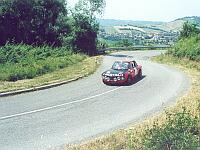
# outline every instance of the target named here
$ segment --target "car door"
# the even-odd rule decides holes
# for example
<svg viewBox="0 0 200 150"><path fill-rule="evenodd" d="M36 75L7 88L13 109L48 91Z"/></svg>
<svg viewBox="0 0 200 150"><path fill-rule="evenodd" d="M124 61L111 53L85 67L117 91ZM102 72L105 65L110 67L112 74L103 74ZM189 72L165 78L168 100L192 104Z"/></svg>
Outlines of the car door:
<svg viewBox="0 0 200 150"><path fill-rule="evenodd" d="M137 63L134 61L133 60L133 64L135 75L135 76L138 75L139 70L138 67Z"/></svg>
<svg viewBox="0 0 200 150"><path fill-rule="evenodd" d="M133 79L135 75L135 73L134 64L131 62L130 63L129 68L131 76L132 76Z"/></svg>

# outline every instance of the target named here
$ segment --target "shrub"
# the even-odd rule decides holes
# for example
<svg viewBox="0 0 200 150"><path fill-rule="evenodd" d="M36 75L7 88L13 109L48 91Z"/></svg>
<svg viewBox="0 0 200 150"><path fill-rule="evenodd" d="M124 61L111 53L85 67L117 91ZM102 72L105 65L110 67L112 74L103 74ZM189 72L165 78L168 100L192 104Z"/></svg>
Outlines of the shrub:
<svg viewBox="0 0 200 150"><path fill-rule="evenodd" d="M171 50L168 51L169 54L171 54L176 57L181 58L187 58L191 60L198 61L200 61L200 35L194 35L196 36L192 36L188 38L183 38L178 41Z"/></svg>
<svg viewBox="0 0 200 150"><path fill-rule="evenodd" d="M156 123L154 123L153 127L146 130L146 134L143 140L144 140L144 145L145 149L152 150L162 150L160 149L167 150L193 150L198 149L199 145L199 139L198 135L199 133L198 122L197 118L193 117L184 109L183 108L183 112L174 114L175 115L169 114L167 114L167 121L164 125L160 126Z"/></svg>
<svg viewBox="0 0 200 150"><path fill-rule="evenodd" d="M63 47L57 48L53 48L48 46L36 47L24 45L10 45L8 44L3 47L0 47L0 80L15 81L25 79L31 79L37 76L42 75L46 73L54 71L58 69L61 69L70 65L73 65L83 60L87 56L80 54L76 54L69 50Z"/></svg>
<svg viewBox="0 0 200 150"><path fill-rule="evenodd" d="M188 22L186 22L183 24L183 28L180 32L180 38L187 38L193 35L197 35L196 34L200 33L200 31L197 24L192 23Z"/></svg>

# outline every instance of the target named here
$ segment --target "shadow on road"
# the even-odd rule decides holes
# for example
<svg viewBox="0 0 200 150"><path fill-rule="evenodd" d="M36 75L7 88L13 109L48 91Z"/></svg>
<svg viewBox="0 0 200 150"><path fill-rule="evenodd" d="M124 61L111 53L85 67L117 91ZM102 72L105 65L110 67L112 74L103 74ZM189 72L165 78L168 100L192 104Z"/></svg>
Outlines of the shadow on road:
<svg viewBox="0 0 200 150"><path fill-rule="evenodd" d="M125 84L121 85L115 84L106 84L109 86L131 86L141 81L145 78L146 78L146 75L144 75L140 78L136 78L133 83L129 84L130 85Z"/></svg>
<svg viewBox="0 0 200 150"><path fill-rule="evenodd" d="M141 81L145 78L146 78L146 75L144 75L140 78L136 78L134 83L132 84L134 84Z"/></svg>

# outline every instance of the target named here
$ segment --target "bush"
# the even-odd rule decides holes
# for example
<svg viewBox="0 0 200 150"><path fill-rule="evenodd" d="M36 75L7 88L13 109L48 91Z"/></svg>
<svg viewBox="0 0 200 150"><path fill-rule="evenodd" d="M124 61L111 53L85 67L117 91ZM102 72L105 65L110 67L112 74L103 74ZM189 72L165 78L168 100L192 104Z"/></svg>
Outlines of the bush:
<svg viewBox="0 0 200 150"><path fill-rule="evenodd" d="M144 143L145 149L152 150L162 150L160 149L167 150L193 150L198 149L199 145L199 139L198 135L199 133L198 122L197 118L193 118L189 113L188 114L184 108L183 112L174 114L175 115L167 114L167 121L164 125L160 126L156 123L154 123L153 128L149 128L146 130L146 134L144 138Z"/></svg>
<svg viewBox="0 0 200 150"><path fill-rule="evenodd" d="M73 65L83 60L87 56L80 54L76 54L74 53L70 50L68 50L63 47L58 48L54 48L47 46L40 47L36 47L24 45L12 45L8 44L3 47L0 47L0 80L15 81L25 79L31 79L37 76L42 75L46 73L54 71L58 69L61 69L70 65Z"/></svg>
<svg viewBox="0 0 200 150"><path fill-rule="evenodd" d="M182 31L180 33L180 38L178 42L176 43L172 49L173 50L169 50L168 53L171 54L176 57L181 58L187 58L191 60L198 61L200 61L200 30L197 25L198 24L192 24L188 22L187 22L185 23L184 23Z"/></svg>
<svg viewBox="0 0 200 150"><path fill-rule="evenodd" d="M183 28L180 33L180 38L187 38L193 35L199 34L200 33L200 29L199 29L197 24L192 23L188 22L186 22L183 24Z"/></svg>
<svg viewBox="0 0 200 150"><path fill-rule="evenodd" d="M183 38L181 39L176 43L172 49L173 50L169 50L168 53L171 54L176 57L181 58L187 58L191 60L198 61L200 61L200 34L198 35L192 36L188 38Z"/></svg>

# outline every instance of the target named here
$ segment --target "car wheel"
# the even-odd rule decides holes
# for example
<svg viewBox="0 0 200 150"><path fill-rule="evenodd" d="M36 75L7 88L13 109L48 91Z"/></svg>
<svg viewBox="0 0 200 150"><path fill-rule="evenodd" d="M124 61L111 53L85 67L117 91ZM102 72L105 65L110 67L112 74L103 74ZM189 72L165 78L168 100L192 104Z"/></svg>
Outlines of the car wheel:
<svg viewBox="0 0 200 150"><path fill-rule="evenodd" d="M130 75L127 80L127 84L130 85L133 83L133 80Z"/></svg>
<svg viewBox="0 0 200 150"><path fill-rule="evenodd" d="M108 85L108 83L104 81L102 82L106 85Z"/></svg>
<svg viewBox="0 0 200 150"><path fill-rule="evenodd" d="M140 70L138 74L138 78L141 79L142 77L142 70Z"/></svg>

